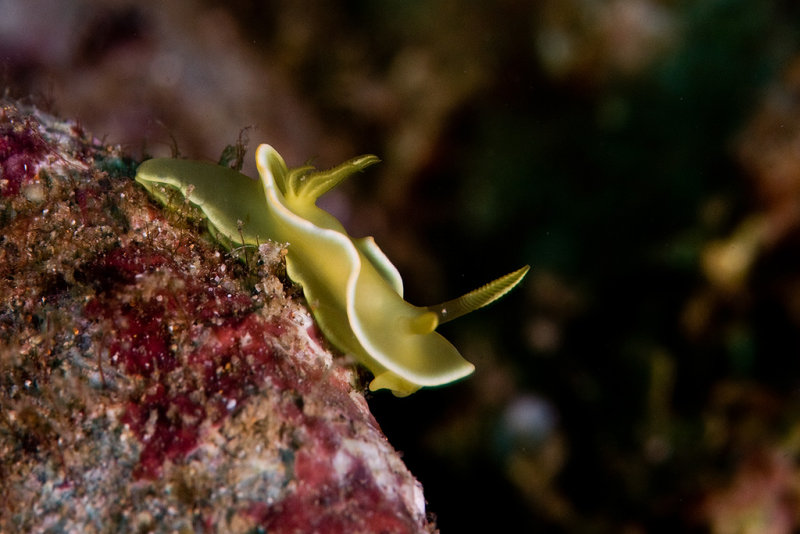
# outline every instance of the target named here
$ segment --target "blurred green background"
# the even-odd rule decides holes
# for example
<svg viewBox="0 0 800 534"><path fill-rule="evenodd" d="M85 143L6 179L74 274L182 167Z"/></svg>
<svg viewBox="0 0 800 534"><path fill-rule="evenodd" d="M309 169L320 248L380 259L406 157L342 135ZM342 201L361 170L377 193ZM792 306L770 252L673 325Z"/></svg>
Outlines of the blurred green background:
<svg viewBox="0 0 800 534"><path fill-rule="evenodd" d="M185 156L213 159L246 128L253 145L269 141L295 166L308 161L324 168L360 153L376 153L384 161L325 199L354 235L372 234L405 276L407 300L424 305L453 297L529 262L533 268L523 286L497 304L441 328L478 370L458 385L399 398L372 394L370 404L388 437L421 482L442 532L655 532L780 533L800 530L800 253L800 4L790 1L730 0L354 1L181 2L159 3L0 0L0 75L11 93L47 105L110 143L123 143L134 153L169 154L173 138Z"/></svg>

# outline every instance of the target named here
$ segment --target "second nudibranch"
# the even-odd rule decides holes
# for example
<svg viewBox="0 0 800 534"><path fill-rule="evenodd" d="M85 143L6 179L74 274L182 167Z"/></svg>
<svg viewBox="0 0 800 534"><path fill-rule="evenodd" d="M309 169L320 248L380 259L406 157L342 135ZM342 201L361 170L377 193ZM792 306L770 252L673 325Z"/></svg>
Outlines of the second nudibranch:
<svg viewBox="0 0 800 534"><path fill-rule="evenodd" d="M136 180L163 202L168 196L161 185L176 189L203 211L214 231L230 244L257 245L270 241L287 244L286 263L288 276L301 286L314 316L326 338L342 351L352 354L374 374L370 389L389 389L397 396L410 395L421 387L447 384L469 375L474 369L447 340L435 331L437 326L496 300L517 285L529 270L526 266L461 297L435 306L419 307L404 301L400 274L371 237L352 238L337 219L316 205L317 199L347 177L377 162L378 158L370 155L358 157L328 171L317 171L308 166L288 169L283 159L270 145L262 144L257 148L256 161L261 180L257 181L229 168L203 162L163 158L144 161L137 170Z"/></svg>

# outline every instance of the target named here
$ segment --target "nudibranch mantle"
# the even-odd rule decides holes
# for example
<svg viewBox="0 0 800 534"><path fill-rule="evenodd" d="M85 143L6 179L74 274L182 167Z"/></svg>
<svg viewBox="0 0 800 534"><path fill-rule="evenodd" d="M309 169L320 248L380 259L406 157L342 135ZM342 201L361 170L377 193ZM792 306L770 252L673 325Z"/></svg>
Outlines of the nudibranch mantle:
<svg viewBox="0 0 800 534"><path fill-rule="evenodd" d="M317 171L308 166L291 169L271 146L263 144L257 148L256 161L261 180L254 180L230 168L203 162L163 158L147 160L138 167L136 179L152 194L164 202L169 198L162 186L176 189L205 214L213 231L229 244L258 245L269 241L287 243L286 266L289 277L301 286L314 316L322 331L331 343L343 351L352 354L374 374L370 389L389 389L397 396L409 395L422 387L444 385L469 375L474 369L447 340L435 331L438 325L490 303L509 291L522 280L530 267L525 266L459 298L435 306L419 307L404 301L401 275L371 237L352 238L337 219L316 205L317 199L347 177L377 162L378 158L370 155L358 157L327 171Z"/></svg>

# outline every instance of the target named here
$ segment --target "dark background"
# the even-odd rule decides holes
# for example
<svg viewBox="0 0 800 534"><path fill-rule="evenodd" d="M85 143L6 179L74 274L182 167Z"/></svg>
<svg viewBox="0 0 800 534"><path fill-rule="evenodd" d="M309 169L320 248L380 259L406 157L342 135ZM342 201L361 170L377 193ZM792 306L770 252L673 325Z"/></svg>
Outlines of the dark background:
<svg viewBox="0 0 800 534"><path fill-rule="evenodd" d="M729 0L573 0L461 2L443 0L208 2L183 0L168 3L0 0L0 79L9 92L72 119L106 142L123 144L134 156L180 154L213 160L246 129L251 148L244 171L253 174L252 151L259 142L273 143L291 165L331 166L360 153L376 153L384 161L324 199L354 235L372 234L405 276L407 300L421 305L447 300L526 263L533 267L523 286L497 303L440 329L478 369L462 383L398 399L380 392L369 399L378 420L419 480L442 532L530 530L541 532L791 532L800 528L800 423L800 5L791 1Z"/></svg>

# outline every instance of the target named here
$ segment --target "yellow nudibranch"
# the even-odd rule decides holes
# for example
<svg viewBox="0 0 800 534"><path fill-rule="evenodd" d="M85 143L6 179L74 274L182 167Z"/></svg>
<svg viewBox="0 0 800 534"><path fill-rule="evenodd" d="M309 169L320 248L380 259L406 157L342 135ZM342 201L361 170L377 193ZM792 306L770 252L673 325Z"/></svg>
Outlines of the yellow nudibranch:
<svg viewBox="0 0 800 534"><path fill-rule="evenodd" d="M371 237L351 238L337 219L316 205L317 199L347 177L377 162L379 158L369 155L355 158L327 171L317 171L311 166L288 169L283 159L270 145L262 144L257 148L256 161L261 180L256 181L230 168L203 162L163 158L147 160L138 167L136 180L161 201L167 201L168 195L163 186L176 189L208 217L211 230L229 244L258 245L267 242L287 243L286 266L289 277L301 286L315 318L328 340L341 350L354 356L374 374L370 389L390 389L396 396L407 396L422 387L444 385L469 375L474 369L447 340L435 331L438 325L488 304L508 292L522 280L530 266L525 266L461 297L435 306L419 307L404 301L401 275Z"/></svg>

